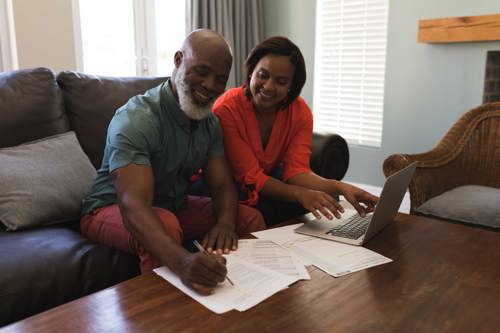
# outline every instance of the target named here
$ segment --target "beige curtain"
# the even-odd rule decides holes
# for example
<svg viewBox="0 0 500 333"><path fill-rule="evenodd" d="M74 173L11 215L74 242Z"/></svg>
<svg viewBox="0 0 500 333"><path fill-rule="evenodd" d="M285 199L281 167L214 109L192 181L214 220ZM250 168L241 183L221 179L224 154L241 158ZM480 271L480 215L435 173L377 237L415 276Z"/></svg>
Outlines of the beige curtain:
<svg viewBox="0 0 500 333"><path fill-rule="evenodd" d="M263 39L264 24L262 13L263 7L262 0L187 0L187 22L186 31L190 31L201 28L209 28L218 32L224 36L231 46L233 51L233 64L229 80L227 86L229 88L238 86L244 83L243 72L243 65L247 55L253 47Z"/></svg>

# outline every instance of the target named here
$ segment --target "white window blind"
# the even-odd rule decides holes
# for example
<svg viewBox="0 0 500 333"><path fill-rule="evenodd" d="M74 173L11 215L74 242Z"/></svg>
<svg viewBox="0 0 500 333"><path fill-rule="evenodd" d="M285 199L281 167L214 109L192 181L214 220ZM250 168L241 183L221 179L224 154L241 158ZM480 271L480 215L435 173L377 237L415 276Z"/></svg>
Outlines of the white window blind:
<svg viewBox="0 0 500 333"><path fill-rule="evenodd" d="M340 134L350 143L380 148L382 131L385 60L388 8L388 0L317 0L317 17L314 98L315 131Z"/></svg>

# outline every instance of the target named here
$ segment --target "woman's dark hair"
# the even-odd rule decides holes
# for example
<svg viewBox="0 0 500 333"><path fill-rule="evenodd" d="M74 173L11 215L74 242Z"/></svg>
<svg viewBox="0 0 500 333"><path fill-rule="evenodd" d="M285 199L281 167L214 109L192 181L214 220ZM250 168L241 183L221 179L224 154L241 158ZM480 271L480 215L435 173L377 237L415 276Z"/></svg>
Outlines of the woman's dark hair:
<svg viewBox="0 0 500 333"><path fill-rule="evenodd" d="M281 108L285 108L292 103L295 98L299 96L306 80L306 70L304 58L299 48L292 42L288 38L280 36L273 36L263 41L252 49L245 62L245 73L247 86L246 91L246 96L251 97L250 87L250 77L261 58L269 54L287 56L295 68L295 72L288 96Z"/></svg>

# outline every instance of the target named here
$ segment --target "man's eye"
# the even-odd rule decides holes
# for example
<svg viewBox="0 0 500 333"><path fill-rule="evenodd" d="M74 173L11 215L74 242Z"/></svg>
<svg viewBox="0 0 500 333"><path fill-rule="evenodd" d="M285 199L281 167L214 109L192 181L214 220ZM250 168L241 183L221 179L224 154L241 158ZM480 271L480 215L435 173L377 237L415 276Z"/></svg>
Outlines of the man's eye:
<svg viewBox="0 0 500 333"><path fill-rule="evenodd" d="M207 69L203 68L195 68L195 72L199 75L203 75L201 76L207 75L209 71Z"/></svg>

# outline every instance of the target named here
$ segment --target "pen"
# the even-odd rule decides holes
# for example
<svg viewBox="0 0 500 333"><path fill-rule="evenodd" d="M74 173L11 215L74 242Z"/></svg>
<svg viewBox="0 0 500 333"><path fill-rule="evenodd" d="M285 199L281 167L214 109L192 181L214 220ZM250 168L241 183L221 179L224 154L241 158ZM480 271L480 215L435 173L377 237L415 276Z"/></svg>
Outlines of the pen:
<svg viewBox="0 0 500 333"><path fill-rule="evenodd" d="M199 243L197 240L194 240L193 243L197 248L198 250L206 255L210 255ZM233 286L234 286L234 284L228 276L226 274L226 278L229 283Z"/></svg>

